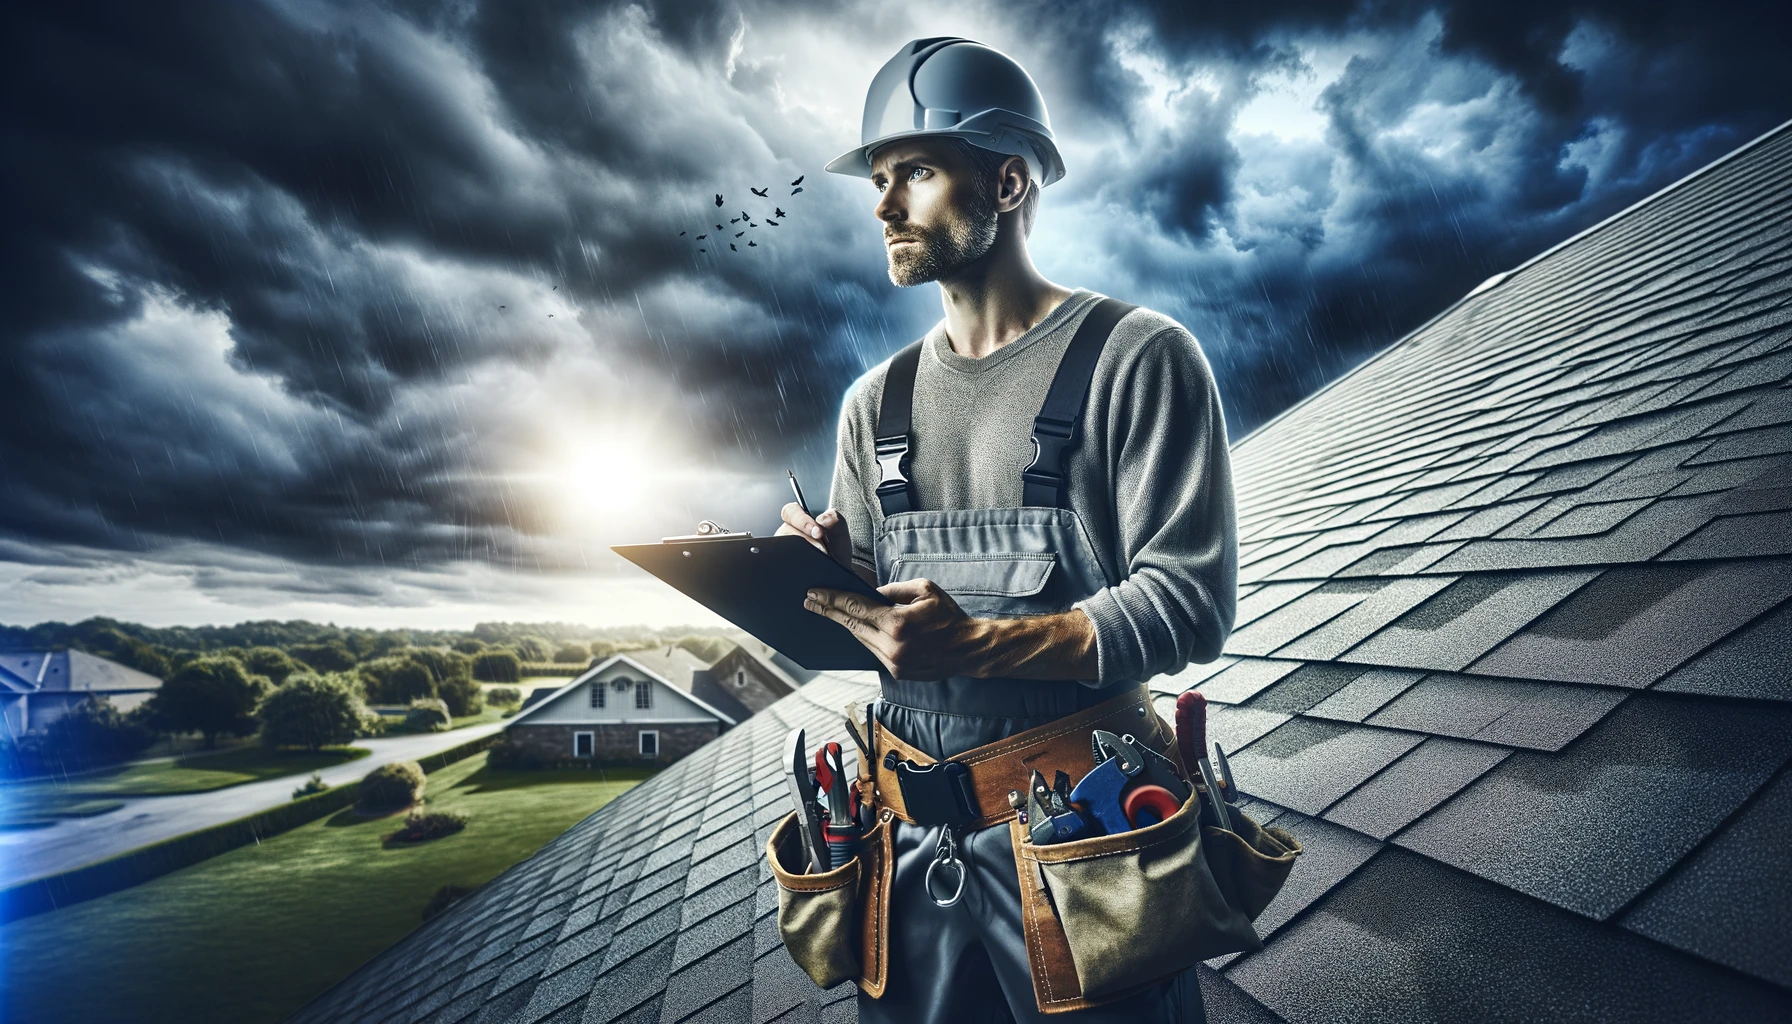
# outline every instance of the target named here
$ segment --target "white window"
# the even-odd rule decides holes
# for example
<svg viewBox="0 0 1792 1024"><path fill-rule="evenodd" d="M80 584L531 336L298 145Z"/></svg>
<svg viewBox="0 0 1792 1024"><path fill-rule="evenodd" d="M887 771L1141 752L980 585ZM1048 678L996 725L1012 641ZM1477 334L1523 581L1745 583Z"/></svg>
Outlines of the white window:
<svg viewBox="0 0 1792 1024"><path fill-rule="evenodd" d="M635 709L648 709L652 707L652 690L651 683L645 679L635 682Z"/></svg>
<svg viewBox="0 0 1792 1024"><path fill-rule="evenodd" d="M601 709L607 707L607 693L603 683L593 683L590 688L589 701L589 707L596 709Z"/></svg>
<svg viewBox="0 0 1792 1024"><path fill-rule="evenodd" d="M612 686L619 694L628 690L633 686L633 681L626 677L619 677L613 681Z"/></svg>
<svg viewBox="0 0 1792 1024"><path fill-rule="evenodd" d="M735 680L735 684L737 688L743 688L746 684L746 674L743 669L737 669Z"/></svg>
<svg viewBox="0 0 1792 1024"><path fill-rule="evenodd" d="M590 758L594 756L594 733L588 731L574 732L574 756L580 758Z"/></svg>
<svg viewBox="0 0 1792 1024"><path fill-rule="evenodd" d="M659 732L654 730L641 730L638 735L638 750L641 756L659 756Z"/></svg>

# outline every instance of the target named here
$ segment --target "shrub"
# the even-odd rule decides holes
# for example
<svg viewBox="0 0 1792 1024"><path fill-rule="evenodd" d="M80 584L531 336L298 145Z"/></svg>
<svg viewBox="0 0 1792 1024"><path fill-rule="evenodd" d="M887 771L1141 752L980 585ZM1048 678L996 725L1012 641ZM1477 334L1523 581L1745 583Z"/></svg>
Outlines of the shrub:
<svg viewBox="0 0 1792 1024"><path fill-rule="evenodd" d="M402 828L384 837L385 842L418 843L446 837L464 829L468 819L464 813L449 811L426 812L420 809L413 809L407 817Z"/></svg>
<svg viewBox="0 0 1792 1024"><path fill-rule="evenodd" d="M538 637L532 636L526 636L514 642L513 647L520 660L527 661L545 661L549 659L550 650L547 642Z"/></svg>
<svg viewBox="0 0 1792 1024"><path fill-rule="evenodd" d="M485 699L493 705L500 706L515 705L521 703L522 697L520 689L513 687L494 687L487 690L484 695Z"/></svg>
<svg viewBox="0 0 1792 1024"><path fill-rule="evenodd" d="M483 651L486 645L478 639L467 638L455 641L452 645L454 651L467 655L475 655Z"/></svg>
<svg viewBox="0 0 1792 1024"><path fill-rule="evenodd" d="M359 792L359 807L368 812L384 812L400 809L416 803L422 798L426 785L426 776L422 768L414 761L397 761L379 767L367 774L361 782Z"/></svg>
<svg viewBox="0 0 1792 1024"><path fill-rule="evenodd" d="M303 746L313 751L324 745L345 743L355 738L362 725L366 711L350 680L342 675L322 676L302 674L291 677L285 685L274 690L260 704L258 712L262 722L261 737L265 746Z"/></svg>
<svg viewBox="0 0 1792 1024"><path fill-rule="evenodd" d="M314 771L307 781L293 791L293 799L297 800L313 794L327 791L330 787L322 780L319 772Z"/></svg>
<svg viewBox="0 0 1792 1024"><path fill-rule="evenodd" d="M283 684L289 676L301 670L305 667L278 648L262 646L248 649L241 658L249 672L267 677L276 686Z"/></svg>
<svg viewBox="0 0 1792 1024"><path fill-rule="evenodd" d="M449 731L452 727L452 718L447 705L443 700L430 698L413 701L403 721L405 731L416 733L438 732Z"/></svg>
<svg viewBox="0 0 1792 1024"><path fill-rule="evenodd" d="M438 686L438 695L445 704L450 713L456 717L478 715L483 709L485 700L483 690L478 684L470 679L458 678L444 681Z"/></svg>
<svg viewBox="0 0 1792 1024"><path fill-rule="evenodd" d="M498 769L533 769L543 767L545 763L537 754L517 742L508 731L500 734L488 749L487 767Z"/></svg>
<svg viewBox="0 0 1792 1024"><path fill-rule="evenodd" d="M358 660L354 654L340 640L326 643L300 644L292 648L292 653L296 658L320 672L341 672L354 668Z"/></svg>
<svg viewBox="0 0 1792 1024"><path fill-rule="evenodd" d="M197 731L203 734L207 748L215 746L218 735L249 735L256 731L255 709L271 687L264 677L248 673L242 664L233 658L210 656L194 660L165 681L148 703L150 719L160 728L173 732Z"/></svg>
<svg viewBox="0 0 1792 1024"><path fill-rule="evenodd" d="M43 763L43 768L71 770L128 760L142 753L154 740L154 731L141 724L140 716L126 716L107 700L92 694L53 722L35 744L25 744L26 755Z"/></svg>
<svg viewBox="0 0 1792 1024"><path fill-rule="evenodd" d="M473 678L488 682L513 683L521 680L521 663L515 652L507 650L496 650L482 653L473 660L472 671Z"/></svg>
<svg viewBox="0 0 1792 1024"><path fill-rule="evenodd" d="M583 663L588 661L591 655L590 648L585 645L569 643L558 649L553 656L553 660L558 663Z"/></svg>
<svg viewBox="0 0 1792 1024"><path fill-rule="evenodd" d="M434 893L424 908L422 914L422 919L427 922L444 911L450 906L475 890L450 884L441 887Z"/></svg>

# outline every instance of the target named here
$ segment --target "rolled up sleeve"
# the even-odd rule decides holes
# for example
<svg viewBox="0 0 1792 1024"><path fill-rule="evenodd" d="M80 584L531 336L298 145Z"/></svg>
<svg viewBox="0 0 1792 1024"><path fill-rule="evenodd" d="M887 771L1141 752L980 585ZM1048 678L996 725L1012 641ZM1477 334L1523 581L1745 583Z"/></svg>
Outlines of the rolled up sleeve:
<svg viewBox="0 0 1792 1024"><path fill-rule="evenodd" d="M1094 623L1101 686L1176 672L1190 663L1217 659L1232 629L1236 603L1237 545L1233 491L1223 411L1211 370L1193 336L1179 328L1162 332L1142 347L1130 370L1122 375L1110 412L1112 478L1120 540L1128 576L1076 603Z"/></svg>

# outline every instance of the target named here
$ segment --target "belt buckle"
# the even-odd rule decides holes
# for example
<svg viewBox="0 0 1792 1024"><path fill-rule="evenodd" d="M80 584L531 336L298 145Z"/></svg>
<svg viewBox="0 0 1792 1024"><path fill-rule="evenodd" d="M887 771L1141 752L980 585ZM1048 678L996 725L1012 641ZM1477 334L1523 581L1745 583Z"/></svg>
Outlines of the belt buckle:
<svg viewBox="0 0 1792 1024"><path fill-rule="evenodd" d="M962 828L980 816L970 782L970 772L964 763L949 760L922 765L906 759L897 759L893 752L887 756L887 766L895 771L907 816L922 826L944 825L954 829Z"/></svg>

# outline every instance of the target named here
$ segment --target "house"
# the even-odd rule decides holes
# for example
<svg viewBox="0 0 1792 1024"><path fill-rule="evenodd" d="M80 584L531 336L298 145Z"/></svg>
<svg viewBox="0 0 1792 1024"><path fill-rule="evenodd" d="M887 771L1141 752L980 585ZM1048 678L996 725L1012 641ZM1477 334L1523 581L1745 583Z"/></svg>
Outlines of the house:
<svg viewBox="0 0 1792 1024"><path fill-rule="evenodd" d="M1212 1022L1789 1020L1792 1012L1792 860L1783 851L1792 822L1792 306L1792 123L1480 287L1386 350L1233 446L1241 570L1236 627L1221 659L1150 681L1164 711L1190 687L1210 701L1209 737L1224 745L1252 816L1292 831L1306 846L1284 888L1255 923L1264 948L1196 968ZM874 677L828 673L626 794L371 961L299 1012L295 1020L852 1021L853 985L819 992L791 962L771 924L778 898L761 860L769 831L788 809L777 763L788 728L847 743L839 706L875 693Z"/></svg>
<svg viewBox="0 0 1792 1024"><path fill-rule="evenodd" d="M675 762L796 689L800 681L769 660L739 645L713 663L681 647L669 645L657 649L621 653L599 663L566 685L526 705L506 726L507 741L545 760L646 761Z"/></svg>
<svg viewBox="0 0 1792 1024"><path fill-rule="evenodd" d="M16 739L27 731L42 730L90 696L102 697L124 712L144 703L162 684L161 678L79 650L0 652L0 720L9 739Z"/></svg>

